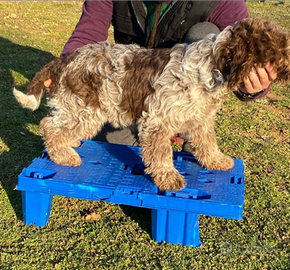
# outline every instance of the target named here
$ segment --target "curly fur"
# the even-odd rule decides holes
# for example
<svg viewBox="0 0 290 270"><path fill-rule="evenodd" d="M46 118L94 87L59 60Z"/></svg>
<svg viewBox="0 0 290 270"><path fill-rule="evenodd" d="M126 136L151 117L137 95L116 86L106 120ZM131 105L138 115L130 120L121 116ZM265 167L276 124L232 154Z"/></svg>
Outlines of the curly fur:
<svg viewBox="0 0 290 270"><path fill-rule="evenodd" d="M63 59L57 58L48 64L37 74L30 84L26 95L14 89L14 94L21 104L32 109L37 109L45 91L43 81L52 78L52 84L48 90L51 96L48 104L51 108L50 113L40 123L46 147L51 159L59 164L77 166L81 164L81 159L73 147L78 147L80 139L89 139L96 135L105 123L109 122L116 127L124 127L135 123L138 127L143 160L146 166L146 173L151 174L156 185L162 190L178 190L186 186L184 178L175 168L172 161L172 150L169 139L175 134L188 132L193 154L206 169L226 170L233 167L233 160L221 152L217 144L214 128L214 117L227 95L242 84L244 78L255 64L263 66L270 61L278 75L276 82L286 83L290 78L290 46L288 33L271 22L258 19L246 19L239 22L233 27L228 27L218 35L209 35L201 41L189 45L179 44L170 49L147 49L134 45L111 44L106 42L86 46L70 54Z"/></svg>

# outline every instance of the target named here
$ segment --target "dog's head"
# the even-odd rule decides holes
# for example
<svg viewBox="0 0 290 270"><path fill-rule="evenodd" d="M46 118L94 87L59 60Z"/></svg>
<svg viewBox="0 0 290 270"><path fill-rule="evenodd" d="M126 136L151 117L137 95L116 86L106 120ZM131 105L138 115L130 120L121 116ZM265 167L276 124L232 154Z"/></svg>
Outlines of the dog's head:
<svg viewBox="0 0 290 270"><path fill-rule="evenodd" d="M220 70L228 82L228 87L233 90L237 88L243 83L243 79L249 74L253 66L256 64L263 67L269 62L277 73L276 82L281 83L290 82L290 48L289 33L274 23L269 21L256 18L248 18L237 22L235 26L231 27L228 27L219 34L213 46L213 54L218 70Z"/></svg>

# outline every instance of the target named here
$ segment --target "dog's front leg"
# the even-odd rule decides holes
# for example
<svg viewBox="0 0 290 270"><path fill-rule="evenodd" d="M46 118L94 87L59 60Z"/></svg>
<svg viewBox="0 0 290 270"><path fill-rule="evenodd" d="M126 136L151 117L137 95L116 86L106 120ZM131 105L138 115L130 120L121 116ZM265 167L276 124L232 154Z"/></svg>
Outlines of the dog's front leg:
<svg viewBox="0 0 290 270"><path fill-rule="evenodd" d="M173 153L172 148L170 143L170 139L171 135L169 131L166 127L166 125L158 124L153 120L146 119L146 120L140 122L139 127L139 135L140 143L142 147L142 157L145 164L146 168L145 172L149 174L153 177L154 183L158 186L160 190L179 190L185 187L186 183L183 176L179 174L179 173L174 166L173 161Z"/></svg>
<svg viewBox="0 0 290 270"><path fill-rule="evenodd" d="M214 120L209 120L203 124L203 125L189 131L189 140L191 144L193 154L197 159L201 165L207 169L214 170L226 170L230 169L234 166L234 162L232 158L224 154L220 151L218 146L214 129Z"/></svg>

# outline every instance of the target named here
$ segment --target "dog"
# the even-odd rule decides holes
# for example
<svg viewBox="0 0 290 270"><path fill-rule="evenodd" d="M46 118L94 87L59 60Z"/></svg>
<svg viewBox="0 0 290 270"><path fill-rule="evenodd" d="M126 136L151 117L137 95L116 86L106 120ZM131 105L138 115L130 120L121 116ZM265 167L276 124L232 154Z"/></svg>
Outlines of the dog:
<svg viewBox="0 0 290 270"><path fill-rule="evenodd" d="M112 44L105 42L87 45L69 54L63 58L56 58L45 66L34 78L28 86L27 95L15 89L13 94L22 106L34 110L38 108L46 90L51 95L48 104L51 108L49 114L41 120L40 125L47 150L51 160L61 165L77 166L81 164L81 158L73 148L80 146L80 139L89 139L95 136L105 123L109 122L115 127L124 127L134 124L138 126L138 134L142 151L142 158L146 168L145 172L151 175L155 184L162 190L180 190L186 186L185 178L174 168L172 148L169 140L174 134L187 132L193 155L203 167L212 170L227 170L232 168L234 164L233 159L219 151L214 129L214 120L216 113L227 96L243 84L243 80L250 72L254 65L264 67L269 62L277 73L276 83L290 82L290 54L289 33L272 22L255 18L248 18L226 28L218 35L210 34L200 41L190 44L178 44L171 48L155 49L148 49L134 45ZM50 78L52 82L50 87L46 89L43 82Z"/></svg>

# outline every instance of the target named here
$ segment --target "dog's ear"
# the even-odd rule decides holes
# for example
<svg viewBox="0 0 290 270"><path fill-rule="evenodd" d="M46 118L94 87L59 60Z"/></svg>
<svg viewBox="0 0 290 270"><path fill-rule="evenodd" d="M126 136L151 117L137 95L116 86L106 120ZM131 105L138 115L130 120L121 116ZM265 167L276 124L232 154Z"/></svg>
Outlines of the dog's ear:
<svg viewBox="0 0 290 270"><path fill-rule="evenodd" d="M222 73L228 82L229 88L233 89L237 88L242 81L245 76L249 74L250 71L254 64L253 54L249 54L248 50L246 49L249 45L251 39L246 30L242 30L242 26L239 23L233 27L228 27L223 31L219 35L214 45L214 57L216 62L216 66Z"/></svg>
<svg viewBox="0 0 290 270"><path fill-rule="evenodd" d="M288 32L282 29L272 22L255 18L249 18L240 21L233 27L228 27L218 36L214 46L213 52L217 69L221 70L225 78L227 78L229 88L234 89L238 87L243 81L244 78L248 75L255 64L263 67L269 62L277 72L277 81L282 82L290 81L290 53L289 36Z"/></svg>

